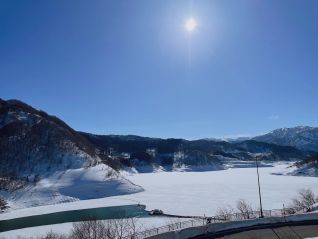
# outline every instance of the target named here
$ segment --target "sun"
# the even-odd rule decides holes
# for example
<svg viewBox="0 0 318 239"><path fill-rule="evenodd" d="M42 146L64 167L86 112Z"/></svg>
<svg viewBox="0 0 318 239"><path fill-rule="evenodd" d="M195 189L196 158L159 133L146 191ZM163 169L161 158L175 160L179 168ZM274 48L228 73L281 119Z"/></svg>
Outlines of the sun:
<svg viewBox="0 0 318 239"><path fill-rule="evenodd" d="M188 32L192 32L197 26L197 24L194 18L190 17L192 18L188 18L186 21L184 26L185 28Z"/></svg>

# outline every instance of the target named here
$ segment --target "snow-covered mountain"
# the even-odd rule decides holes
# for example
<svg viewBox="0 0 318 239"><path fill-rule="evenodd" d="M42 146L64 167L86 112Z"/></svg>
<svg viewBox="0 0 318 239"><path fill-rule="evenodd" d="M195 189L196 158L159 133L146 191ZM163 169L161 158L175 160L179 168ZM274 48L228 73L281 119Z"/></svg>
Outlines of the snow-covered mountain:
<svg viewBox="0 0 318 239"><path fill-rule="evenodd" d="M210 170L223 169L227 167L228 163L247 161L255 162L256 157L263 161L267 161L302 160L308 156L307 152L298 149L290 146L284 146L251 140L229 142L223 141L216 141L209 139L194 140L174 139L164 139L134 136L95 135L86 133L80 133L96 147L101 154L111 155L114 167L119 169L128 168L135 168L138 172L155 171L159 168L166 170L179 170L183 168L195 170Z"/></svg>
<svg viewBox="0 0 318 239"><path fill-rule="evenodd" d="M20 101L12 100L5 101L0 99L0 195L4 196L10 203L12 208L45 204L89 198L137 192L143 190L139 186L135 185L126 179L108 165L102 164L102 160L96 152L95 147L84 137L59 119L44 112L37 110L26 104Z"/></svg>
<svg viewBox="0 0 318 239"><path fill-rule="evenodd" d="M206 139L196 140L151 138L131 135L95 135L74 130L61 120L42 111L36 109L18 100L10 100L6 101L0 99L0 195L8 200L13 208L70 201L89 198L95 198L141 191L142 188L125 179L118 171L125 170L140 172L152 172L158 170L187 170L217 170L224 169L231 165L241 166L254 165L256 156L261 161L275 161L292 160L300 161L314 154L303 149L315 149L318 145L318 137L317 128L307 127L299 127L292 129L281 129L250 140L243 139L226 141Z"/></svg>
<svg viewBox="0 0 318 239"><path fill-rule="evenodd" d="M264 135L258 136L253 138L253 140L263 142L271 143L275 144L295 147L302 150L318 151L318 127L298 126L299 127L287 128L283 128L274 130Z"/></svg>
<svg viewBox="0 0 318 239"><path fill-rule="evenodd" d="M87 167L95 165L99 162L99 158L95 153L94 147L84 138L58 118L49 115L42 111L39 111L19 101L13 100L4 101L0 99L0 148L1 146L0 157L1 163L0 174L6 174L19 177L41 174L62 169L69 169L81 167Z"/></svg>

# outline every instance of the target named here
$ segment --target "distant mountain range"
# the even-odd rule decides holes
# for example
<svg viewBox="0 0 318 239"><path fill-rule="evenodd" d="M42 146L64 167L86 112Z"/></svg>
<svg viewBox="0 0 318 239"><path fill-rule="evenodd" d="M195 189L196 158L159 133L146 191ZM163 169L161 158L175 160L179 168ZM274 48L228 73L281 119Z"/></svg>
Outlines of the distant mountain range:
<svg viewBox="0 0 318 239"><path fill-rule="evenodd" d="M283 128L274 130L267 134L259 136L253 138L253 140L281 145L290 146L295 147L302 150L313 151L318 151L318 127L298 126L299 127L287 128Z"/></svg>
<svg viewBox="0 0 318 239"><path fill-rule="evenodd" d="M125 179L118 171L123 170L135 170L139 172L152 172L156 170L215 170L224 169L234 164L239 165L250 162L254 165L256 157L262 162L290 160L301 161L316 154L318 150L318 128L310 127L301 127L278 129L267 134L250 139L242 138L238 140L220 140L206 139L196 140L151 138L132 135L96 135L84 132L77 132L61 120L42 111L34 108L18 100L0 100L0 196L2 191L24 190L25 187L32 187L27 192L20 195L33 195L42 192L45 196L48 189L43 183L37 184L43 179L51 185L61 185L55 188L50 186L50 194L59 195L50 201L56 202L57 198L64 200L82 199L86 196L95 197L87 194L78 195L78 191L85 189L76 186L77 179L95 193L96 197L136 192L143 189ZM110 187L110 191L101 190ZM98 188L94 188L97 184Z"/></svg>
<svg viewBox="0 0 318 239"><path fill-rule="evenodd" d="M117 170L129 167L141 168L147 166L148 168L161 166L170 169L186 166L199 166L208 165L217 168L222 168L227 161L234 160L241 160L245 161L254 160L257 155L260 160L267 161L290 160L302 160L318 151L318 128L310 127L301 127L278 129L267 134L250 139L230 140L225 141L209 139L194 140L176 139L166 139L143 137L132 135L97 135L76 131L55 116L51 116L44 112L36 109L18 100L10 100L6 101L0 99L0 160L1 164L0 175L15 175L19 176L38 175L63 169L72 169L82 167L88 167L103 163Z"/></svg>
<svg viewBox="0 0 318 239"><path fill-rule="evenodd" d="M125 136L115 135L96 135L85 133L81 133L83 137L86 137L88 141L96 147L100 154L110 155L113 160L112 166L117 169L128 167L141 168L145 166L149 166L153 168L161 166L167 170L185 166L190 167L204 166L204 165L221 169L224 165L230 161L254 161L256 156L262 161L302 160L312 153L289 146L284 146L252 140L248 140L237 142L216 141L203 139L199 140L169 139L163 139L144 137L129 135Z"/></svg>

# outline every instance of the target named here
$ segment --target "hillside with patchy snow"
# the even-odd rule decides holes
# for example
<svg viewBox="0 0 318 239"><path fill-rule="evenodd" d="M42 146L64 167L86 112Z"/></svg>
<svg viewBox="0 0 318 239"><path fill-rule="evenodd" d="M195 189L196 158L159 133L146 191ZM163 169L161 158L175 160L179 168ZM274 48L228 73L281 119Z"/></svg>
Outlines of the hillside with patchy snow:
<svg viewBox="0 0 318 239"><path fill-rule="evenodd" d="M290 173L291 175L300 176L310 176L317 177L318 175L318 155L313 155L315 156L309 157L301 161L295 163L293 168L295 169Z"/></svg>
<svg viewBox="0 0 318 239"><path fill-rule="evenodd" d="M270 143L295 147L299 149L304 150L318 151L318 127L298 126L299 127L288 128L284 128L273 130L272 132L259 136L252 138L257 141Z"/></svg>
<svg viewBox="0 0 318 239"><path fill-rule="evenodd" d="M0 100L0 195L9 201L11 208L17 208L95 198L126 194L143 191L143 189L124 178L119 172L138 173L165 171L210 171L237 168L254 167L256 156L263 167L271 162L282 161L301 161L313 155L309 152L292 146L250 140L246 140L229 142L204 139L200 140L170 139L153 138L130 135L126 136L110 135L95 135L74 130L61 120L42 111L34 108L18 100L6 100ZM314 133L310 134L314 137Z"/></svg>
<svg viewBox="0 0 318 239"><path fill-rule="evenodd" d="M15 208L63 202L83 199L103 197L138 192L143 189L124 178L118 173L110 167L101 163L101 159L95 151L95 147L88 142L85 138L56 117L49 115L42 111L37 110L22 102L15 100L4 101L0 99L0 161L1 165L0 170L0 195L9 201L11 208Z"/></svg>
<svg viewBox="0 0 318 239"><path fill-rule="evenodd" d="M145 137L130 135L125 136L117 135L96 135L85 133L80 134L97 148L101 155L109 155L111 159L111 165L118 169L136 169L137 172L171 171L204 171L225 169L229 163L238 165L240 164L245 168L251 161L254 166L256 157L258 157L259 161L267 162L280 161L295 161L305 159L308 153L290 146L284 146L250 140L236 142L215 141L207 139L196 140L174 139L165 139Z"/></svg>

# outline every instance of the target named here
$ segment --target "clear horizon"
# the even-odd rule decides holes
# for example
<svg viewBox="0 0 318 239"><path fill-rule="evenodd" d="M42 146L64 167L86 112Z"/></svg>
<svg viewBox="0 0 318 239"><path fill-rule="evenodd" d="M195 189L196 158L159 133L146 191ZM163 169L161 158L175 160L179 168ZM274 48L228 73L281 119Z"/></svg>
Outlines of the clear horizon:
<svg viewBox="0 0 318 239"><path fill-rule="evenodd" d="M230 139L249 138L251 138L269 133L274 130L279 129L278 127L267 132L263 132L255 135L244 134L234 135L212 136L201 138L191 138L173 137L160 137L148 135L133 134L121 133L123 134L109 133L105 133L93 132L83 131L75 129L76 130L81 132L94 134L99 135L112 135L125 136L130 135L143 137L156 138L160 138L164 139L173 138L177 139L179 138L187 140L194 140L205 139L209 139L214 140L212 139L220 140L225 139L223 140ZM288 127L283 127L281 128L286 128L305 127L316 127L318 126L308 125L294 125L296 126ZM39 110L43 111L51 115L50 113L45 111L44 109L38 109L37 107L37 110ZM18 99L2 99L5 100L20 100ZM72 126L73 125L68 125L71 127L74 129ZM29 103L25 102L23 102L27 104ZM60 120L64 121L63 119ZM52 115L52 116L56 116L54 115Z"/></svg>
<svg viewBox="0 0 318 239"><path fill-rule="evenodd" d="M303 125L316 126L318 115L317 103L318 73L318 17L316 13L318 2L314 0L303 1L289 0L261 2L252 0L232 1L202 1L166 0L149 2L145 0L127 1L79 1L71 0L66 2L46 1L29 1L19 2L4 0L0 2L0 97L6 99L17 99L60 118L76 130L98 134L140 135L149 137L193 139L244 135L255 136L280 128Z"/></svg>

